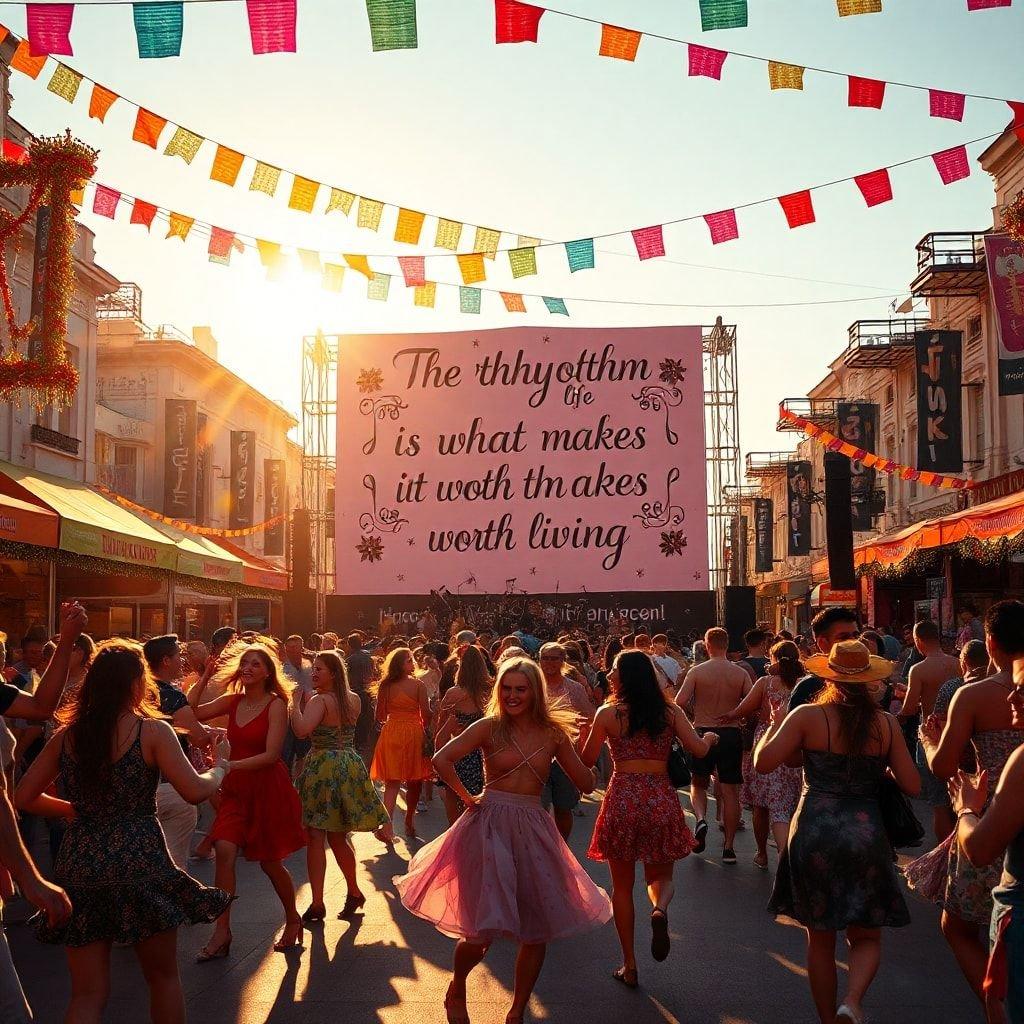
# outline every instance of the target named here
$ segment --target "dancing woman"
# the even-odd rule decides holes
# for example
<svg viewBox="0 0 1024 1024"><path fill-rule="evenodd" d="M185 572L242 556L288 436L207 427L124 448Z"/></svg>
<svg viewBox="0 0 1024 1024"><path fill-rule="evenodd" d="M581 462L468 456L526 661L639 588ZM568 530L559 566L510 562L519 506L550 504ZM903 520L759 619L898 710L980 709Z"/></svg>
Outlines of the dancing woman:
<svg viewBox="0 0 1024 1024"><path fill-rule="evenodd" d="M467 1024L466 979L496 937L518 942L513 999L505 1024L520 1024L544 960L546 942L579 933L608 921L612 913L607 895L593 883L560 837L552 819L541 807L540 796L554 757L577 788L586 793L594 789L594 773L581 762L570 734L575 715L548 707L543 678L535 662L512 658L502 666L486 717L455 737L435 755L434 764L440 777L469 809L449 830L415 854L397 887L405 907L433 924L443 933L457 938L452 979L444 999L448 1024ZM455 763L479 748L483 753L486 784L482 796L470 794L455 771Z"/></svg>
<svg viewBox="0 0 1024 1024"><path fill-rule="evenodd" d="M208 662L207 668L187 696L200 721L228 715L227 737L231 752L231 773L222 788L220 804L208 837L213 842L216 855L215 885L234 895L236 886L236 862L240 850L248 861L257 861L271 882L286 914L285 928L274 949L280 952L301 945L302 923L296 908L294 883L282 859L306 845L301 818L301 805L281 756L288 723L289 692L283 684L280 663L267 646L240 641L224 652L227 658ZM228 956L232 941L229 910L218 918L212 936L197 958L199 963ZM200 703L208 682L221 664L227 676L226 693L212 701Z"/></svg>
<svg viewBox="0 0 1024 1024"><path fill-rule="evenodd" d="M371 831L390 826L386 811L370 780L364 763L354 747L355 726L361 710L361 699L349 689L344 661L333 651L323 651L314 659L312 681L315 692L302 708L298 702L293 706L291 718L292 730L299 739L311 738L311 751L296 782L302 806L302 819L307 831L307 869L312 898L311 905L302 915L303 922L322 921L326 915L324 888L326 869L325 843L329 845L346 880L347 897L339 918L348 917L365 904L365 897L359 889L355 856L350 837L350 833Z"/></svg>
<svg viewBox="0 0 1024 1024"><path fill-rule="evenodd" d="M635 909L633 901L636 861L642 861L651 904L652 955L657 962L665 960L670 950L667 910L674 894L673 863L688 856L696 845L666 767L674 738L678 738L686 751L704 758L719 738L712 731L699 738L686 715L664 694L650 657L642 651L620 652L609 675L612 694L597 714L582 753L583 764L594 767L606 740L611 750L614 767L600 810L587 856L608 862L612 877L614 918L623 954L623 964L612 976L630 988L638 987L634 940Z"/></svg>

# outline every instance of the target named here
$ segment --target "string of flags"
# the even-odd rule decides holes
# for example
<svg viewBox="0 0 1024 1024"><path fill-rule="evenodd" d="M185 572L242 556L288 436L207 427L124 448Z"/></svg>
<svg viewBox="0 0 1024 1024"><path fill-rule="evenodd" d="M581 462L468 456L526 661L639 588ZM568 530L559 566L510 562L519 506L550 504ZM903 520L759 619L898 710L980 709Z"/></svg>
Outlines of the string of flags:
<svg viewBox="0 0 1024 1024"><path fill-rule="evenodd" d="M780 406L780 417L792 423L808 437L828 450L839 453L850 459L860 461L864 466L897 476L903 480L917 482L925 486L943 489L970 489L976 486L973 481L906 466L852 445L809 420L794 413L784 406Z"/></svg>

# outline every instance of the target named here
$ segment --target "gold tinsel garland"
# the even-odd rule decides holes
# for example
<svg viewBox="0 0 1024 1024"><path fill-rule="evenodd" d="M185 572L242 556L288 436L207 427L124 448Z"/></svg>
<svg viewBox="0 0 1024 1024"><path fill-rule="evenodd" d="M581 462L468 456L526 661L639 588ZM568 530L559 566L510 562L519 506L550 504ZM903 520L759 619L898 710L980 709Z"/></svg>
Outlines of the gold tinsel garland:
<svg viewBox="0 0 1024 1024"><path fill-rule="evenodd" d="M1024 190L1021 190L1008 205L1003 214L1003 220L1006 231L1010 238L1017 242L1024 243Z"/></svg>
<svg viewBox="0 0 1024 1024"><path fill-rule="evenodd" d="M17 215L0 207L0 290L11 347L5 351L0 346L0 400L13 401L25 390L34 406L70 407L78 385L78 369L68 360L66 345L68 311L75 287L73 248L75 240L75 211L70 200L71 192L94 175L97 152L67 133L63 136L37 138L30 144L26 160L0 160L0 191L22 187L29 188L28 201ZM42 280L43 296L38 316L19 325L15 314L6 262L7 247L42 205L50 208L49 229L45 244L46 265Z"/></svg>

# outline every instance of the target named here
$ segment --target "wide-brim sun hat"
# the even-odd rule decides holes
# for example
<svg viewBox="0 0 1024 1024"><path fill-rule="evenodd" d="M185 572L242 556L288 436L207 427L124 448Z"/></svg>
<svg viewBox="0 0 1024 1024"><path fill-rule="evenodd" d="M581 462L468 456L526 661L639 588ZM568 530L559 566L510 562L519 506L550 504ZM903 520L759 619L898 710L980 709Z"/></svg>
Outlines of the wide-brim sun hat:
<svg viewBox="0 0 1024 1024"><path fill-rule="evenodd" d="M823 679L844 683L869 683L887 679L895 669L895 664L882 657L871 654L866 645L857 639L837 642L828 655L820 654L804 659L804 664L807 671Z"/></svg>

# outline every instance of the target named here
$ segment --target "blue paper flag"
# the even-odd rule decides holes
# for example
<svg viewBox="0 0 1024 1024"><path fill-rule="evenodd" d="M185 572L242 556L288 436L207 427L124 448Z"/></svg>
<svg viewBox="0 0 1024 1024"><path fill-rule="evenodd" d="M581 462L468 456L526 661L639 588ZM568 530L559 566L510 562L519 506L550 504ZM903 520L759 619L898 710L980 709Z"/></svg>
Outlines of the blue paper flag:
<svg viewBox="0 0 1024 1024"><path fill-rule="evenodd" d="M592 238L588 238L564 243L570 271L575 272L579 270L593 269L595 265L594 256L594 243Z"/></svg>
<svg viewBox="0 0 1024 1024"><path fill-rule="evenodd" d="M133 4L133 16L137 40L139 58L158 58L179 56L183 31L183 2L150 2Z"/></svg>
<svg viewBox="0 0 1024 1024"><path fill-rule="evenodd" d="M481 290L477 288L464 286L460 286L460 313L479 313L481 306Z"/></svg>
<svg viewBox="0 0 1024 1024"><path fill-rule="evenodd" d="M549 313L568 316L569 314L564 300L560 298L544 296L543 301Z"/></svg>

